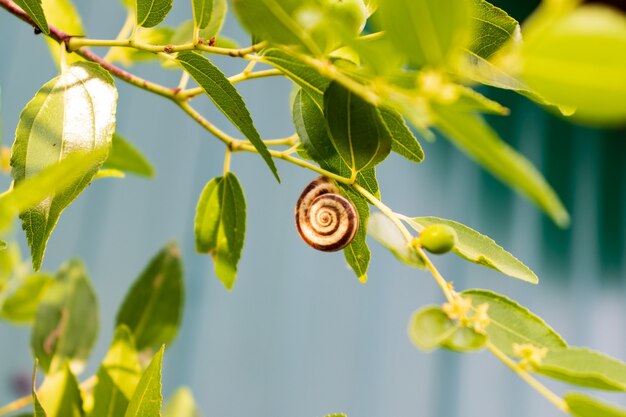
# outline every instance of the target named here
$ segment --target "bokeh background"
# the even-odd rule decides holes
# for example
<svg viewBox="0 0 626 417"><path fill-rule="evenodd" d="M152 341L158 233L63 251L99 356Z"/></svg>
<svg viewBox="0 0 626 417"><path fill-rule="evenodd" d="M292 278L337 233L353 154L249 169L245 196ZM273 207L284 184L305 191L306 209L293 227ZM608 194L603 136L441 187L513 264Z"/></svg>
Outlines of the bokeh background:
<svg viewBox="0 0 626 417"><path fill-rule="evenodd" d="M186 303L181 332L167 353L164 368L164 395L170 395L178 385L190 385L205 417L319 417L332 412L345 412L350 417L502 417L549 417L561 414L488 353L460 354L442 351L427 354L414 349L405 333L410 314L423 305L442 302L442 296L429 274L401 265L374 241L369 283L361 285L346 267L342 254L317 253L300 241L293 225L293 206L301 190L316 175L278 161L283 183L278 185L257 155L236 154L231 165L243 184L248 206L247 238L234 291L228 293L215 278L210 258L194 253L192 227L196 201L206 181L222 173L223 146L167 101L116 80L119 91L118 130L144 152L158 171L155 179L98 180L63 215L51 239L43 268L53 272L67 259L80 256L86 264L99 297L102 320L99 340L86 373L94 372L112 337L114 315L131 283L156 251L173 238L182 246L186 272ZM575 126L549 114L525 99L505 92L485 90L486 94L512 108L512 116L490 118L503 137L540 167L569 209L573 219L571 228L561 231L529 203L491 177L443 139L423 144L427 159L417 167L394 155L378 170L384 201L397 211L409 215L434 215L458 220L494 238L535 270L542 282L535 287L444 255L434 260L458 288L485 287L507 294L543 317L573 345L586 345L626 360L626 129L601 130ZM44 43L26 25L0 11L0 68L2 143L10 146L21 109L43 83L57 74ZM238 84L263 137L281 137L293 134L288 101L290 82L276 78ZM28 328L15 328L0 322L0 404L19 396L32 369ZM75 1L92 38L113 38L124 21L126 11L115 2ZM153 65L140 65L134 69L142 75L173 86L179 76ZM202 112L230 133L237 134L205 97L196 100ZM536 2L494 1L521 20ZM174 26L191 16L189 3L178 0L166 22ZM223 33L245 44L247 38L231 15ZM245 62L214 58L228 75L241 71ZM625 406L625 395L598 393L602 397ZM548 380L548 385L561 394L566 386ZM25 244L18 225L14 236Z"/></svg>

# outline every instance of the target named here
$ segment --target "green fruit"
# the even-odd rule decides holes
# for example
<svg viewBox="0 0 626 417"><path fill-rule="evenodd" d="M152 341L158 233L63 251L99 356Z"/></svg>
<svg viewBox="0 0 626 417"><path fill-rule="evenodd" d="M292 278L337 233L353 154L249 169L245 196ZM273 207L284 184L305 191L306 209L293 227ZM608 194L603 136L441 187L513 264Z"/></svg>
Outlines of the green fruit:
<svg viewBox="0 0 626 417"><path fill-rule="evenodd" d="M434 254L441 254L446 253L453 249L457 241L457 236L455 230L448 226L439 224L437 225L432 225L427 227L420 233L419 238L420 243L424 249Z"/></svg>
<svg viewBox="0 0 626 417"><path fill-rule="evenodd" d="M362 0L326 0L328 15L330 17L339 24L348 34L356 36L361 33L365 25L369 11Z"/></svg>

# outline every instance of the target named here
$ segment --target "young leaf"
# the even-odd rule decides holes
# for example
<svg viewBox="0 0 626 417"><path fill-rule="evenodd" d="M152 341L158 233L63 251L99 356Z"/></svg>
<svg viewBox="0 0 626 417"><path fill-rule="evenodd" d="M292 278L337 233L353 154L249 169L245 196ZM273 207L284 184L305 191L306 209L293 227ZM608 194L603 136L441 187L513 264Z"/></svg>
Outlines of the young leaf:
<svg viewBox="0 0 626 417"><path fill-rule="evenodd" d="M163 417L200 417L200 413L197 408L193 395L190 389L186 387L181 387L173 394L165 408L163 413Z"/></svg>
<svg viewBox="0 0 626 417"><path fill-rule="evenodd" d="M556 194L538 170L526 159L501 140L493 129L489 127L481 117L474 114L459 112L447 107L433 105L433 109L436 118L435 125L456 145L482 166L502 181L530 199L546 213L550 216L557 225L564 227L569 224L569 215Z"/></svg>
<svg viewBox="0 0 626 417"><path fill-rule="evenodd" d="M576 417L626 417L626 410L620 409L612 405L600 401L584 394L573 392L565 395L564 399L568 406L571 414Z"/></svg>
<svg viewBox="0 0 626 417"><path fill-rule="evenodd" d="M21 113L11 157L12 175L16 185L32 177L44 169L76 152L87 152L102 148L108 153L115 124L115 116L117 93L111 75L97 64L80 62L69 67L60 75L43 86ZM104 158L89 168L76 174L80 178L64 191L42 201L36 206L20 214L32 255L34 270L40 268L48 239L61 213L90 182L106 158L104 153Z"/></svg>
<svg viewBox="0 0 626 417"><path fill-rule="evenodd" d="M0 230L4 230L9 227L13 219L17 214L31 209L52 194L61 192L81 179L82 173L92 169L106 157L107 148L102 148L92 152L76 152L56 163L46 168L37 174L22 182L9 191L0 196Z"/></svg>
<svg viewBox="0 0 626 417"><path fill-rule="evenodd" d="M319 74L316 70L296 59L284 51L277 49L267 49L263 55L263 60L281 71L304 90L309 94L310 98L315 100L320 108L323 108L323 96L324 92L330 83L330 81Z"/></svg>
<svg viewBox="0 0 626 417"><path fill-rule="evenodd" d="M49 285L53 282L53 277L46 274L36 273L23 277L19 277L13 278L17 285L4 294L0 303L0 318L16 324L29 324L33 322L36 316L38 306Z"/></svg>
<svg viewBox="0 0 626 417"><path fill-rule="evenodd" d="M437 67L447 64L459 57L462 50L470 40L471 14L470 0L440 0L436 1L424 0L386 0L380 2L379 9L385 33L394 44L399 52L403 53L410 63L419 67L425 65Z"/></svg>
<svg viewBox="0 0 626 417"><path fill-rule="evenodd" d="M488 59L493 55L508 42L521 42L521 33L519 24L515 19L511 17L503 10L495 6L484 0L474 0L474 4L472 20L473 28L473 37L472 42L469 46L469 52L481 58Z"/></svg>
<svg viewBox="0 0 626 417"><path fill-rule="evenodd" d="M464 327L457 325L457 327L453 333L442 342L442 347L457 352L470 352L479 350L483 348L488 340L488 335L478 332L474 329L469 327Z"/></svg>
<svg viewBox="0 0 626 417"><path fill-rule="evenodd" d="M98 371L97 376L98 381L94 389L94 405L89 417L100 417L123 416L126 411L141 377L142 371L135 346L133 337L127 326L121 325L116 329L111 346Z"/></svg>
<svg viewBox="0 0 626 417"><path fill-rule="evenodd" d="M194 229L197 253L210 253L214 262L216 275L226 288L231 290L236 278L237 266L243 247L245 236L246 210L245 199L242 189L236 176L229 172L223 177L217 177L208 182L203 190L198 201Z"/></svg>
<svg viewBox="0 0 626 417"><path fill-rule="evenodd" d="M53 26L73 36L83 36L85 33L80 16L71 0L42 0L43 8L49 25ZM47 37L45 40L54 62L59 66L60 64L60 52L59 43L53 39ZM68 64L83 61L83 58L74 53L66 55L65 59Z"/></svg>
<svg viewBox="0 0 626 417"><path fill-rule="evenodd" d="M307 5L314 4L309 0L234 0L233 3L236 14L243 26L247 28L250 33L260 39L279 44L294 45L309 45L313 42L295 17L298 10L305 10Z"/></svg>
<svg viewBox="0 0 626 417"><path fill-rule="evenodd" d="M348 264L353 270L359 280L364 284L367 280L367 272L371 256L371 253L366 242L368 220L370 212L368 201L360 194L350 187L340 184L340 187L356 208L359 218L359 226L352 242L343 250L345 258Z"/></svg>
<svg viewBox="0 0 626 417"><path fill-rule="evenodd" d="M41 0L15 0L15 3L23 9L33 20L37 26L41 31L47 35L51 34L50 33L48 25L44 11L41 4Z"/></svg>
<svg viewBox="0 0 626 417"><path fill-rule="evenodd" d="M582 121L597 124L614 124L623 123L626 119L626 54L615 52L626 50L626 16L611 8L592 5L577 8L561 17L547 16L552 22L547 25L532 25L527 28L527 40L523 45L519 56L520 76L528 85L550 101L576 109L574 117Z"/></svg>
<svg viewBox="0 0 626 417"><path fill-rule="evenodd" d="M154 169L148 160L129 142L117 133L113 135L111 151L102 168L113 169L146 177L154 177Z"/></svg>
<svg viewBox="0 0 626 417"><path fill-rule="evenodd" d="M375 240L392 252L395 257L402 262L410 266L420 268L424 268L424 263L420 256L415 251L410 248L408 243L398 228L391 220L381 213L377 212L370 216L367 231Z"/></svg>
<svg viewBox="0 0 626 417"><path fill-rule="evenodd" d="M324 96L324 115L326 119L331 140L333 145L346 164L354 173L372 167L381 162L387 157L391 149L391 136L386 126L383 122L376 108L334 81L326 90Z"/></svg>
<svg viewBox="0 0 626 417"><path fill-rule="evenodd" d="M417 311L411 317L408 328L408 334L411 342L418 348L425 351L430 351L437 348L449 337L457 330L457 326L442 310L440 306L425 306Z"/></svg>
<svg viewBox="0 0 626 417"><path fill-rule="evenodd" d="M396 111L384 108L379 108L380 115L392 138L391 149L400 155L413 162L420 163L424 158L424 154L420 144L406 124L402 116L398 113Z"/></svg>
<svg viewBox="0 0 626 417"><path fill-rule="evenodd" d="M174 339L177 333L182 313L183 301L183 274L179 248L176 243L170 243L154 256L128 292L116 316L116 327L125 324L133 334L137 349L141 351L158 349L161 345L168 344Z"/></svg>
<svg viewBox="0 0 626 417"><path fill-rule="evenodd" d="M155 26L162 22L172 8L173 0L136 0L136 20L137 26L141 26L146 28L150 28Z"/></svg>
<svg viewBox="0 0 626 417"><path fill-rule="evenodd" d="M61 266L54 282L50 284L38 307L31 335L31 346L34 356L39 362L41 367L46 373L51 374L61 369L67 360L75 373L81 372L96 340L99 326L99 316L97 299L87 275L85 268L79 260L72 260Z"/></svg>
<svg viewBox="0 0 626 417"><path fill-rule="evenodd" d="M132 397L125 414L124 417L161 417L160 413L162 401L161 386L161 371L164 346L162 346L157 352L142 376Z"/></svg>
<svg viewBox="0 0 626 417"><path fill-rule="evenodd" d="M213 0L192 0L193 15L196 28L203 29L209 24L213 8Z"/></svg>
<svg viewBox="0 0 626 417"><path fill-rule="evenodd" d="M585 387L615 391L626 391L626 364L618 360L601 353L584 348L573 347L565 349L551 349L547 355L535 369L538 373L576 385Z"/></svg>
<svg viewBox="0 0 626 417"><path fill-rule="evenodd" d="M489 305L488 314L490 319L490 323L486 330L490 341L499 349L509 356L514 356L513 344L531 344L539 348L559 349L568 347L566 342L548 325L542 319L512 300L490 291L477 289L463 291L462 295L471 298L474 307L485 303Z"/></svg>
<svg viewBox="0 0 626 417"><path fill-rule="evenodd" d="M450 220L434 217L418 217L413 219L409 224L419 232L424 228L430 225L439 224L444 224L454 229L457 235L458 240L453 250L459 256L473 263L494 269L512 277L534 284L538 283L538 279L534 272L490 238L460 223Z"/></svg>
<svg viewBox="0 0 626 417"><path fill-rule="evenodd" d="M38 393L33 392L39 403L39 407L35 406L36 410L41 406L40 412L45 410L43 415L47 417L83 417L83 404L81 394L78 383L67 362L66 362L59 370L52 374L47 375Z"/></svg>
<svg viewBox="0 0 626 417"><path fill-rule="evenodd" d="M224 114L250 141L268 165L278 181L280 181L276 168L271 156L254 125L252 119L243 99L221 71L206 58L194 52L183 52L178 55L177 60L181 65L201 87L215 104Z"/></svg>

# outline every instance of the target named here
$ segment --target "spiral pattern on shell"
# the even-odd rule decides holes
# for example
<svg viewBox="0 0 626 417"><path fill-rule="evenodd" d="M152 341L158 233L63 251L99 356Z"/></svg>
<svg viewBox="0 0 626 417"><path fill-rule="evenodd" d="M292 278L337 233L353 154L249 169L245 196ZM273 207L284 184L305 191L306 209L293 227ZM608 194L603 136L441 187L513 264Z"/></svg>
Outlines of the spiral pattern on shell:
<svg viewBox="0 0 626 417"><path fill-rule="evenodd" d="M295 220L297 230L303 240L309 245L318 250L325 251L337 251L344 248L353 240L359 225L359 219L356 209L348 199L339 194L338 190L331 180L325 177L319 177L310 183L304 190L299 198L295 208Z"/></svg>

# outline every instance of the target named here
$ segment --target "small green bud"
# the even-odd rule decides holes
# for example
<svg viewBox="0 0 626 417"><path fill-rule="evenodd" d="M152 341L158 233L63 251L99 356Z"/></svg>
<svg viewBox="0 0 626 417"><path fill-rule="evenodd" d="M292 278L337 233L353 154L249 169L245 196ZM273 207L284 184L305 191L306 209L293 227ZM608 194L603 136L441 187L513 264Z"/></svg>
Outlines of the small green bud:
<svg viewBox="0 0 626 417"><path fill-rule="evenodd" d="M432 225L427 227L420 233L419 240L423 248L434 254L443 254L448 252L453 249L457 242L457 236L455 230L446 225L438 224L436 225Z"/></svg>

